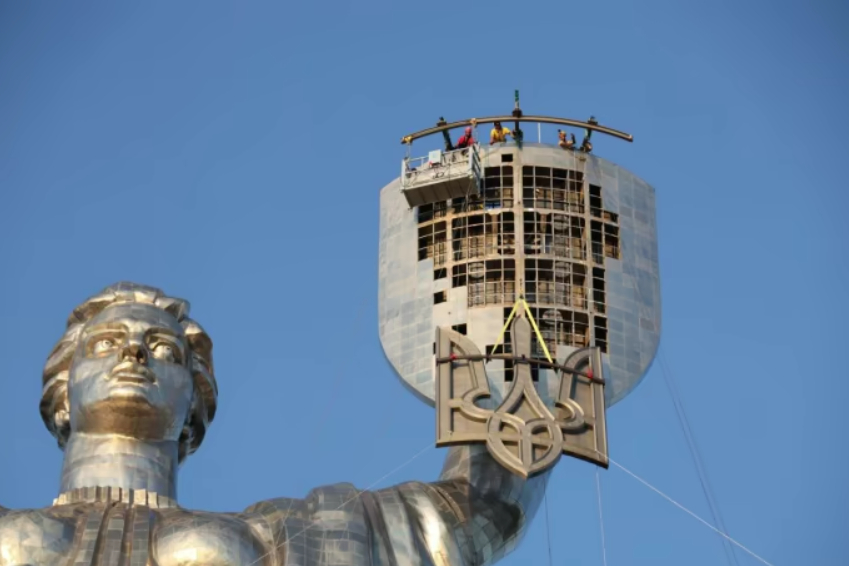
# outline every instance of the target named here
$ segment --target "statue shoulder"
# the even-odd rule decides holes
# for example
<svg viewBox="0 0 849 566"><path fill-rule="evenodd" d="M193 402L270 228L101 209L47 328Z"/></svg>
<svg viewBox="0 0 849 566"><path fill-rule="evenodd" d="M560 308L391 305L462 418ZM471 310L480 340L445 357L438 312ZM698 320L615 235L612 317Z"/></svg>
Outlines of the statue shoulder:
<svg viewBox="0 0 849 566"><path fill-rule="evenodd" d="M267 519L274 517L283 518L287 516L298 516L303 512L304 506L304 500L293 498L275 498L258 502L251 505L244 510L244 513L249 514L261 515Z"/></svg>
<svg viewBox="0 0 849 566"><path fill-rule="evenodd" d="M349 483L340 483L319 487L312 490L303 499L285 498L268 499L254 504L245 509L244 514L262 517L264 521L276 528L291 528L299 524L311 530L322 528L324 521L331 523L338 520L340 516L345 515L347 520L356 523L373 524L378 516L391 516L393 520L408 521L408 512L421 507L432 505L433 499L440 499L438 491L431 485L418 482L411 482L375 491L361 490Z"/></svg>
<svg viewBox="0 0 849 566"><path fill-rule="evenodd" d="M357 500L357 494L362 493L351 484L345 483L331 485L313 488L304 499L292 498L275 498L261 501L254 504L245 509L245 513L263 515L266 519L273 518L283 519L288 517L306 519L312 519L317 514L323 511L331 511L344 510Z"/></svg>
<svg viewBox="0 0 849 566"><path fill-rule="evenodd" d="M281 528L298 524L317 526L326 518L331 521L341 513L347 514L350 520L363 520L373 523L376 515L391 517L391 521L409 522L411 515L422 513L436 512L450 523L462 522L466 517L459 507L469 507L473 498L468 480L449 480L431 483L413 481L374 491L360 490L350 483L340 483L316 488L310 491L305 498L275 498L258 502L245 509L246 514L260 516L267 522Z"/></svg>
<svg viewBox="0 0 849 566"><path fill-rule="evenodd" d="M8 557L14 564L67 564L79 529L80 516L73 511L59 508L11 509L0 506L0 563L5 564L3 558Z"/></svg>
<svg viewBox="0 0 849 566"><path fill-rule="evenodd" d="M410 482L370 492L359 490L352 484L342 483L312 489L304 499L281 498L264 500L249 507L244 511L255 528L261 530L266 540L284 540L292 549L307 548L322 544L328 533L345 529L346 551L355 556L365 556L376 552L382 564L400 563L425 535L421 530L422 518L437 518L443 525L445 533L469 530L469 513L461 507L464 482L442 482L435 484ZM443 543L452 560L448 563L462 565L474 564L474 557L469 552L469 542L458 547L450 536ZM433 564L446 557L433 555L428 558Z"/></svg>
<svg viewBox="0 0 849 566"><path fill-rule="evenodd" d="M371 541L369 534L370 525L363 503L363 497L368 498L367 493L356 489L352 484L341 483L312 489L304 499L278 498L261 501L245 509L244 516L257 532L268 541L284 541L290 552L300 552L299 549L320 547L327 538L328 534L343 529L346 537L346 552L356 556L369 556Z"/></svg>

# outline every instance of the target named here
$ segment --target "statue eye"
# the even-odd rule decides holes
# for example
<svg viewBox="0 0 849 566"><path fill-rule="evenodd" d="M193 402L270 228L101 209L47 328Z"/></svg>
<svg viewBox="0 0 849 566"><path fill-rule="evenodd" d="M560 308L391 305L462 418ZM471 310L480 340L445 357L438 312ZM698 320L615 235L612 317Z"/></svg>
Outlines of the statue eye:
<svg viewBox="0 0 849 566"><path fill-rule="evenodd" d="M164 360L170 362L177 362L177 356L175 348L172 345L162 342L153 345L152 353L155 358Z"/></svg>
<svg viewBox="0 0 849 566"><path fill-rule="evenodd" d="M114 349L116 345L115 341L111 338L103 338L96 341L93 347L93 353L98 354L104 353L110 351Z"/></svg>

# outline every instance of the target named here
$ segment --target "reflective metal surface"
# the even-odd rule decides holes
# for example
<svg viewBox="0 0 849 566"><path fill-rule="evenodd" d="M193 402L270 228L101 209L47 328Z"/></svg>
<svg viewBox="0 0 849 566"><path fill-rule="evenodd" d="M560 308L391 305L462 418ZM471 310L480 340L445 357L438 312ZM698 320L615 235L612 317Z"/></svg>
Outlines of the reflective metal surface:
<svg viewBox="0 0 849 566"><path fill-rule="evenodd" d="M499 466L482 447L451 448L440 478L431 484L414 482L374 492L361 492L348 483L314 489L305 499L270 499L235 513L210 513L180 508L176 501L176 478L179 462L198 448L214 416L217 398L210 339L197 323L188 318L188 302L167 297L160 290L124 282L108 289L77 308L69 319L67 330L46 363L41 411L45 423L65 452L59 495L51 507L29 510L0 509L0 566L189 566L312 565L357 566L473 566L489 564L513 550L538 507L545 488L547 473L526 480Z"/></svg>

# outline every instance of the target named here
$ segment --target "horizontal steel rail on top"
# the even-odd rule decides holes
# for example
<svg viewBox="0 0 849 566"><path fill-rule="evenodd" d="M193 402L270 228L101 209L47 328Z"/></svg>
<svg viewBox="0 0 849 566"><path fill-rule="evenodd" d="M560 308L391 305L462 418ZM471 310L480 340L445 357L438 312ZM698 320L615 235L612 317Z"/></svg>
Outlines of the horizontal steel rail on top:
<svg viewBox="0 0 849 566"><path fill-rule="evenodd" d="M401 144L410 144L415 140L448 130L477 124L520 122L545 123L587 129L618 138L633 143L633 136L624 132L603 126L598 124L569 119L543 116L526 116L518 117L508 115L470 119L448 123L422 130L401 138Z"/></svg>

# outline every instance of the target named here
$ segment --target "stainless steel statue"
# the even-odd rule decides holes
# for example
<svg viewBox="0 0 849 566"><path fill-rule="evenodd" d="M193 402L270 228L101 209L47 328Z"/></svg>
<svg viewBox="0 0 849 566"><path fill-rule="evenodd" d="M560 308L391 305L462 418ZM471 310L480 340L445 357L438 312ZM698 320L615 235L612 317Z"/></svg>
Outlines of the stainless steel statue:
<svg viewBox="0 0 849 566"><path fill-rule="evenodd" d="M413 482L374 492L360 492L348 483L314 489L304 500L281 498L260 502L239 513L210 513L185 509L176 502L177 469L181 461L197 449L215 415L217 396L210 337L189 316L189 304L151 287L120 282L75 308L68 322L66 332L48 359L43 374L42 418L65 452L59 495L50 507L32 510L12 510L0 507L0 566L237 566L261 565L276 566L478 566L494 562L514 548L539 505L547 479L546 472L525 480L496 464L483 446L450 448L440 480L432 483Z"/></svg>

